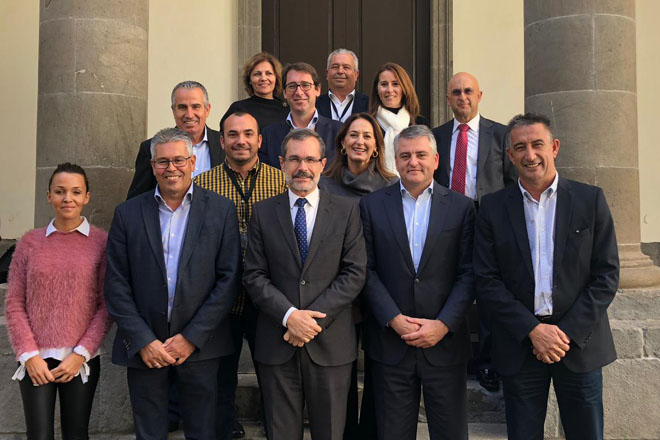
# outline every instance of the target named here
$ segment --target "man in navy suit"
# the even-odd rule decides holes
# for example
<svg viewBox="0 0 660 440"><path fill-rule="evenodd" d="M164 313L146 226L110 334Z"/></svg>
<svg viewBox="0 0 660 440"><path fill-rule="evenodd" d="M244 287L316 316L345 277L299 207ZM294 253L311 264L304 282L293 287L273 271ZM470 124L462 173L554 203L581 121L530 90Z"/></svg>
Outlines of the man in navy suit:
<svg viewBox="0 0 660 440"><path fill-rule="evenodd" d="M478 296L493 315L493 364L503 377L508 435L510 439L533 440L542 439L549 386L552 378L566 439L594 440L603 438L602 367L615 360L616 354L606 311L618 288L619 262L613 222L601 188L560 178L554 164L561 143L552 134L549 120L544 116L528 114L514 117L508 125L510 132L507 154L521 175L518 183L483 198L476 226L474 266Z"/></svg>
<svg viewBox="0 0 660 440"><path fill-rule="evenodd" d="M157 181L155 189L122 203L116 208L108 239L105 293L108 310L118 326L112 353L113 363L127 367L127 376L137 439L167 439L168 392L170 380L176 380L186 438L215 439L215 417L218 359L233 352L228 316L240 287L241 254L236 212L232 202L191 183L195 161L190 136L177 128L169 128L156 133L151 144L152 169Z"/></svg>
<svg viewBox="0 0 660 440"><path fill-rule="evenodd" d="M466 402L466 363L470 354L470 342L465 316L474 298L472 263L473 232L475 209L471 200L434 182L433 173L439 163L434 136L426 126L414 125L404 129L394 140L396 166L401 178L400 182L364 197L360 203L368 259L366 284L363 292L368 303L365 324L364 348L372 363L378 439L414 440L416 433L421 387L423 392L431 439L467 439Z"/></svg>
<svg viewBox="0 0 660 440"><path fill-rule="evenodd" d="M320 115L343 123L353 113L368 112L369 98L366 94L359 93L356 89L356 84L359 76L358 59L354 52L343 48L332 51L327 59L326 78L329 90L327 94L323 94L317 99L316 106Z"/></svg>
<svg viewBox="0 0 660 440"><path fill-rule="evenodd" d="M280 157L282 149L282 142L287 134L294 129L308 128L316 131L325 143L325 156L328 162L332 163L336 152L335 141L342 124L329 118L323 116L316 110L315 103L321 92L321 87L318 75L314 67L306 63L299 62L286 66L283 72L284 96L291 111L285 121L265 127L262 133L262 145L259 151L260 161L274 167L280 169Z"/></svg>

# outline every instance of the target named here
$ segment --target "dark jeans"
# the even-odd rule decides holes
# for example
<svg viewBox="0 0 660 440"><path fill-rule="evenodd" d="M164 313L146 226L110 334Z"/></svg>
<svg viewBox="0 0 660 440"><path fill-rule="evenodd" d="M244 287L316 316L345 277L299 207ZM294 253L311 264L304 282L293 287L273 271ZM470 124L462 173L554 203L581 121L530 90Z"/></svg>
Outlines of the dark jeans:
<svg viewBox="0 0 660 440"><path fill-rule="evenodd" d="M503 377L503 387L506 409L507 428L509 440L542 440L550 382L552 380L557 398L562 424L567 440L598 440L603 438L602 369L598 369L587 373L576 373L567 369L562 362L551 364L545 364L537 360L530 352L520 371L514 376Z"/></svg>
<svg viewBox="0 0 660 440"><path fill-rule="evenodd" d="M27 439L32 440L54 440L54 412L57 394L59 393L62 440L71 440L88 439L88 427L94 394L98 382L100 371L100 358L97 356L89 361L90 373L87 383L83 384L80 376L75 377L68 383L50 383L39 386L34 386L27 372L23 380L19 383L24 409L27 432ZM53 359L44 359L51 370L59 365L60 361Z"/></svg>

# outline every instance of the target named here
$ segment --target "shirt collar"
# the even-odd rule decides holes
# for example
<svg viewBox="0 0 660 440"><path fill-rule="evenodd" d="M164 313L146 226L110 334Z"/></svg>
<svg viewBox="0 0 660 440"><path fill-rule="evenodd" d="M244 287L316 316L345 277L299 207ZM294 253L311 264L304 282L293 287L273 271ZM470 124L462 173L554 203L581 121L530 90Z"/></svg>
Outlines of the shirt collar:
<svg viewBox="0 0 660 440"><path fill-rule="evenodd" d="M194 184L191 181L191 184L184 196L184 201L187 200L190 202L192 201ZM158 203L159 204L166 204L160 193L158 184L155 189L154 197Z"/></svg>
<svg viewBox="0 0 660 440"><path fill-rule="evenodd" d="M346 95L346 99L348 99L348 97L351 97L353 100L357 91L354 88L350 93ZM338 102L339 100L338 96L334 94L331 90L328 90L328 94L330 98L334 97Z"/></svg>
<svg viewBox="0 0 660 440"><path fill-rule="evenodd" d="M312 207L316 206L319 202L320 196L320 192L317 186L311 193L304 197L307 201ZM298 195L292 192L290 188L288 190L290 209L294 209L295 203L301 196Z"/></svg>
<svg viewBox="0 0 660 440"><path fill-rule="evenodd" d="M296 127L293 122L290 111L286 119L287 122L290 126L291 127L295 129L298 128L307 128L311 129L315 126L318 121L319 116L318 115L318 110L315 110L314 114L310 122L307 127Z"/></svg>
<svg viewBox="0 0 660 440"><path fill-rule="evenodd" d="M467 124L472 131L477 132L478 132L480 120L480 114L478 113L474 118L470 120ZM462 123L458 122L454 117L454 122L453 126L452 133L454 133Z"/></svg>
<svg viewBox="0 0 660 440"><path fill-rule="evenodd" d="M90 225L86 217L82 216L83 220L79 226L67 232L72 232L77 231L85 236L89 236L90 230ZM46 232L46 237L57 231L54 225L55 218L54 220L53 218L47 227Z"/></svg>
<svg viewBox="0 0 660 440"><path fill-rule="evenodd" d="M207 131L207 127L206 126L204 132L204 136L201 142L192 146L194 147L192 148L198 147L205 143L205 142L208 143Z"/></svg>
<svg viewBox="0 0 660 440"><path fill-rule="evenodd" d="M545 190L544 190L542 194L547 194L548 198L549 197L556 193L558 185L558 172L556 172L555 178L550 186ZM536 201L532 196L521 184L520 178L518 178L518 185L523 197L531 201Z"/></svg>
<svg viewBox="0 0 660 440"><path fill-rule="evenodd" d="M403 181L399 180L400 188L400 189L402 196L407 194L410 197L414 199L414 198L405 187L402 182ZM432 180L427 188L426 187L422 193L428 192L431 196L433 193L433 185L434 181Z"/></svg>
<svg viewBox="0 0 660 440"><path fill-rule="evenodd" d="M260 164L260 160L258 159L255 164L248 172L249 175L259 169ZM225 158L225 163L228 169L235 174L237 174L239 173L234 170L233 170L231 166L227 160Z"/></svg>

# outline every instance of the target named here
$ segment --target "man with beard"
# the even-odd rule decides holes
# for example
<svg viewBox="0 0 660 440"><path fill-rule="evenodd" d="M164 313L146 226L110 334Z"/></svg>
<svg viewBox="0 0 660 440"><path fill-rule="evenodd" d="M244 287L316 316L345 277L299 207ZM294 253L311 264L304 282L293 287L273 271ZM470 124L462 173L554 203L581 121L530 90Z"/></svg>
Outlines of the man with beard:
<svg viewBox="0 0 660 440"><path fill-rule="evenodd" d="M368 111L369 97L356 91L356 84L359 76L358 59L354 52L344 48L340 48L330 53L327 60L326 77L328 84L328 93L320 96L315 103L320 115L343 123L352 114Z"/></svg>
<svg viewBox="0 0 660 440"><path fill-rule="evenodd" d="M319 191L317 184L326 162L324 142L316 132L308 129L291 131L284 139L279 160L289 187L288 192L256 204L250 221L244 271L244 286L258 310L255 355L260 373L268 433L271 440L303 438L303 409L306 402L312 438L339 440L343 436L351 366L357 355L356 336L351 307L365 280L366 254L358 206L350 200Z"/></svg>

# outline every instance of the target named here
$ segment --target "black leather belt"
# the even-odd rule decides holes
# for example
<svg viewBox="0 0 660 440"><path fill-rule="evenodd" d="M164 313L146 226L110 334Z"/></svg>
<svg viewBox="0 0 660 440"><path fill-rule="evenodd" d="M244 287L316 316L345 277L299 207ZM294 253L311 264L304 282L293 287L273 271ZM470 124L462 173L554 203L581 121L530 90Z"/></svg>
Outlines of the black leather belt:
<svg viewBox="0 0 660 440"><path fill-rule="evenodd" d="M552 315L535 315L538 320L542 323L547 323L551 321L552 317Z"/></svg>

